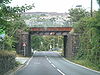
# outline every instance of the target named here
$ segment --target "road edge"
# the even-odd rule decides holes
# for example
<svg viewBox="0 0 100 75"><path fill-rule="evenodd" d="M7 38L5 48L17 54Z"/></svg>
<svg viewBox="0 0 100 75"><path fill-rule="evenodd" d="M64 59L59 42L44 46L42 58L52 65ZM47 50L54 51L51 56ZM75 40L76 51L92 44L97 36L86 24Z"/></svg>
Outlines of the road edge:
<svg viewBox="0 0 100 75"><path fill-rule="evenodd" d="M94 70L82 65L75 63L70 61L65 58L63 58L64 60L70 63L78 66L89 70L97 73L100 73L100 71L98 71Z"/></svg>
<svg viewBox="0 0 100 75"><path fill-rule="evenodd" d="M17 71L21 69L26 67L29 63L31 60L33 56L29 58L25 63L20 65L17 67L16 67L12 70L11 70L4 74L5 75L15 75Z"/></svg>
<svg viewBox="0 0 100 75"><path fill-rule="evenodd" d="M62 59L70 63L80 67L84 68L93 72L100 73L100 71L98 71L91 69L87 67L73 62L67 59L62 56L63 57ZM58 55L60 55L61 56L58 52L57 51Z"/></svg>

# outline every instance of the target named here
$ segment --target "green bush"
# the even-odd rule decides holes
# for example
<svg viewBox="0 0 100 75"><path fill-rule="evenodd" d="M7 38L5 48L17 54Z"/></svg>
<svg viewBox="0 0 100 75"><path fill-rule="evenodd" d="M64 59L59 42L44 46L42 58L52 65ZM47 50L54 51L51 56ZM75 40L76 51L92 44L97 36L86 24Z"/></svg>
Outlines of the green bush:
<svg viewBox="0 0 100 75"><path fill-rule="evenodd" d="M12 69L16 66L15 55L14 53L6 51L0 51L0 75L2 75L8 71Z"/></svg>
<svg viewBox="0 0 100 75"><path fill-rule="evenodd" d="M77 53L75 57L77 57L74 59L79 60L85 60L89 61L95 65L96 65L96 68L100 69L100 64L99 66L100 62L100 11L98 11L96 15L93 17L89 17L83 18L79 21L78 21L74 27L75 33L79 34L79 50L78 48Z"/></svg>

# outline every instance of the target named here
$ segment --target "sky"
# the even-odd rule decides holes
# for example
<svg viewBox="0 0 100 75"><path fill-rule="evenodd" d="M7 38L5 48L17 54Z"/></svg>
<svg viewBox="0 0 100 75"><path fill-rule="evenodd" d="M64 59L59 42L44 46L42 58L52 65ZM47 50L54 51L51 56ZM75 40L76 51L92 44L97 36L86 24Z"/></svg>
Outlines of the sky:
<svg viewBox="0 0 100 75"><path fill-rule="evenodd" d="M30 5L34 3L35 8L34 8L31 10L27 12L56 12L63 13L68 12L68 9L73 8L75 8L77 4L78 5L82 5L82 8L84 8L88 10L90 10L90 6L91 0L12 0L11 4L9 5L14 6L18 6L16 5L21 6L25 4L26 4ZM99 7L96 1L97 0L93 0L93 10L97 10Z"/></svg>

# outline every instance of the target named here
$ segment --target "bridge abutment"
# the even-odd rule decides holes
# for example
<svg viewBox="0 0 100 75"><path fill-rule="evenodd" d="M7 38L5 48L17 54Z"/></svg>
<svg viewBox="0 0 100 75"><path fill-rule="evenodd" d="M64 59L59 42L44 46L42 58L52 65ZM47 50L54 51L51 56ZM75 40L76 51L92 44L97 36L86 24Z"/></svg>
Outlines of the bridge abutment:
<svg viewBox="0 0 100 75"><path fill-rule="evenodd" d="M73 56L72 47L72 36L73 35L69 34L67 36L67 45L66 43L67 51L67 57L69 58Z"/></svg>
<svg viewBox="0 0 100 75"><path fill-rule="evenodd" d="M31 56L32 55L31 48L31 35L29 31L28 40L29 40L28 43L28 49L27 56Z"/></svg>
<svg viewBox="0 0 100 75"><path fill-rule="evenodd" d="M68 57L68 58L73 56L72 47L72 35L70 34L66 35L64 35L64 57Z"/></svg>
<svg viewBox="0 0 100 75"><path fill-rule="evenodd" d="M79 35L74 34L70 34L69 32L69 34L64 36L64 57L70 58L76 55L77 51L79 48Z"/></svg>
<svg viewBox="0 0 100 75"><path fill-rule="evenodd" d="M64 42L63 40L64 44L64 57L67 57L67 46L66 48L67 42L67 35L64 36Z"/></svg>
<svg viewBox="0 0 100 75"><path fill-rule="evenodd" d="M17 48L16 52L19 54L21 54L25 56L31 56L31 45L30 47L31 43L30 45L31 38L30 34L27 32L19 32L18 43L17 44Z"/></svg>

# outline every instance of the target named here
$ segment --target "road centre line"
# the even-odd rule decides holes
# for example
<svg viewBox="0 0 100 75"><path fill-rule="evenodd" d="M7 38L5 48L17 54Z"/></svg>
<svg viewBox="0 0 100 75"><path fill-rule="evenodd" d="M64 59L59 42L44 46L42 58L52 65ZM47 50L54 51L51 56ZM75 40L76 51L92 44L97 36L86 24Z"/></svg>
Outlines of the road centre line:
<svg viewBox="0 0 100 75"><path fill-rule="evenodd" d="M56 69L57 69L57 70L61 75L65 75L61 70L56 68L56 66L55 65L51 63L51 62L47 57L48 62Z"/></svg>
<svg viewBox="0 0 100 75"><path fill-rule="evenodd" d="M50 64L55 68L56 68L54 64Z"/></svg>
<svg viewBox="0 0 100 75"><path fill-rule="evenodd" d="M57 71L61 73L63 75L65 75L61 70L57 69Z"/></svg>
<svg viewBox="0 0 100 75"><path fill-rule="evenodd" d="M49 62L51 65L51 62L48 58L47 56L48 63Z"/></svg>
<svg viewBox="0 0 100 75"><path fill-rule="evenodd" d="M51 65L51 61L49 60L48 61Z"/></svg>
<svg viewBox="0 0 100 75"><path fill-rule="evenodd" d="M50 60L48 58L45 59Z"/></svg>

